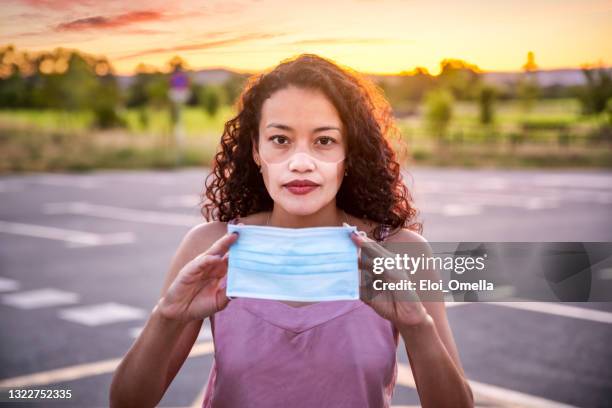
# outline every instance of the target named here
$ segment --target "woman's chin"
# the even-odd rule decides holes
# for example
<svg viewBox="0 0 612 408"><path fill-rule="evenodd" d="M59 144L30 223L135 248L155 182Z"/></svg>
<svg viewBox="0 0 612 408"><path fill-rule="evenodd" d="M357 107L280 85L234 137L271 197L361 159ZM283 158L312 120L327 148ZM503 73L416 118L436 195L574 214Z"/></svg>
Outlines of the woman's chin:
<svg viewBox="0 0 612 408"><path fill-rule="evenodd" d="M301 216L308 216L313 214L320 210L323 205L312 200L300 199L284 199L277 203L288 213L292 215Z"/></svg>

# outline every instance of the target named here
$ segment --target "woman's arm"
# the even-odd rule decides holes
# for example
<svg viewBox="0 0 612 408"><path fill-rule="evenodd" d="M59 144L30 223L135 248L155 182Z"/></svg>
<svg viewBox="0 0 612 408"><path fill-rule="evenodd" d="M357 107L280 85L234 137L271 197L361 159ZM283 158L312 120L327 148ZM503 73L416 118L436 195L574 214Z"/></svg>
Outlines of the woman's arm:
<svg viewBox="0 0 612 408"><path fill-rule="evenodd" d="M422 267L409 274L402 268L390 268L382 275L373 275L373 263L376 258L394 258L398 255L367 237L352 234L352 239L360 248L360 268L364 273L364 285L361 295L362 300L368 304L381 316L391 321L398 330L403 338L420 399L423 407L473 407L473 395L464 373L446 316L443 293L439 291L429 293L418 289L420 285L416 284L417 290L373 290L372 282L378 278L393 284L411 279L415 284L420 280L440 281L439 271ZM420 235L410 230L403 228L388 238L386 243L411 243L403 247L409 252L403 255L414 257L424 256L427 258L432 256L432 250L428 242ZM414 277L413 272L419 272Z"/></svg>
<svg viewBox="0 0 612 408"><path fill-rule="evenodd" d="M165 374L168 370L172 352L185 326L185 323L168 320L159 313L156 306L149 318L142 332L121 362L114 374L110 390L110 407L154 407L159 403L166 389L167 378Z"/></svg>
<svg viewBox="0 0 612 408"><path fill-rule="evenodd" d="M404 341L422 407L474 407L473 395L460 363L451 333L445 318L441 319L439 308L444 308L444 303L432 302L437 304L428 308L428 316L422 323L416 326L400 327L398 329ZM438 315L437 320L432 315Z"/></svg>
<svg viewBox="0 0 612 408"><path fill-rule="evenodd" d="M160 311L159 306L169 287L176 278L180 270L204 250L210 247L221 236L225 233L225 227L223 223L214 222L199 225L188 232L177 250L165 279L160 300L151 313L141 333L121 362L114 374L110 390L110 407L153 407L157 405L187 357L199 333L203 320L198 318L189 322L166 318Z"/></svg>
<svg viewBox="0 0 612 408"><path fill-rule="evenodd" d="M445 303L441 293L435 295L424 293L417 288L417 295L422 299L437 299L433 301L425 301L421 302L427 312L427 316L421 324L411 326L397 327L404 342L422 407L474 407L473 394L460 361L459 354L447 319ZM426 257L432 256L432 250L426 239L410 230L403 230L397 240L405 242L418 242ZM433 282L440 281L440 276L437 270L424 270L418 275L420 279L427 279Z"/></svg>

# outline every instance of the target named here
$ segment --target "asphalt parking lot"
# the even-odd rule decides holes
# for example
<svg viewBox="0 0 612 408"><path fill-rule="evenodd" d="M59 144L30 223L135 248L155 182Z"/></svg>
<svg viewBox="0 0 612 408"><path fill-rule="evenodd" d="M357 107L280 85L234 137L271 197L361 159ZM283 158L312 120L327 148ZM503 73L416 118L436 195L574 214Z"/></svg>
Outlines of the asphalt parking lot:
<svg viewBox="0 0 612 408"><path fill-rule="evenodd" d="M207 172L206 168L175 171L105 171L79 175L59 174L0 176L0 387L71 389L72 398L57 406L106 406L113 369L129 348L157 300L169 262L185 232L202 220L197 203ZM602 407L612 405L612 303L531 304L459 304L448 308L449 319L464 365L480 406L557 406ZM593 241L612 242L612 172L577 171L511 171L419 168L412 170L407 182L413 188L424 225L424 236L430 241ZM161 402L160 407L199 406L212 361L213 349L207 321L191 354ZM403 346L398 347L399 375L393 401L394 407L419 405L419 401ZM612 268L597 270L606 279L612 279ZM34 401L23 406L39 406Z"/></svg>

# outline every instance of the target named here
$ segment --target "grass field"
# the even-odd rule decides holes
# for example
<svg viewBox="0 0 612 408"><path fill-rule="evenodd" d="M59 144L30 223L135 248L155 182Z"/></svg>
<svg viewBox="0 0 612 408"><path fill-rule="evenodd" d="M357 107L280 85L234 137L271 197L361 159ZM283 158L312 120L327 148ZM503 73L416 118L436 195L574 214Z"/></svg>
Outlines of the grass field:
<svg viewBox="0 0 612 408"><path fill-rule="evenodd" d="M142 111L132 109L121 112L127 123L127 128L102 131L91 128L94 118L90 112L75 112L8 110L0 111L0 172L27 171L84 170L99 168L144 168L210 164L218 145L224 123L234 115L233 108L225 106L212 118L199 108L186 106L182 115L186 138L181 153L176 152L169 111L148 109L144 119ZM411 154L407 163L442 166L533 167L612 167L611 143L593 143L590 135L604 124L606 117L585 117L581 115L579 102L571 99L538 101L528 114L522 111L520 104L515 101L496 103L494 124L485 127L478 123L479 112L476 103L458 102L453 106L453 117L443 146L429 134L422 107L417 115L398 119L397 124ZM522 130L522 122L537 124L538 130L527 133Z"/></svg>
<svg viewBox="0 0 612 408"><path fill-rule="evenodd" d="M52 131L60 130L75 131L86 131L90 129L94 120L92 113L87 111L67 112L62 111L22 110L0 110L0 124L4 128L11 127L37 129ZM233 109L224 105L214 117L210 117L201 109L187 106L183 111L183 122L187 136L200 136L206 134L220 134L224 124L233 114ZM141 111L137 109L127 109L120 112L127 122L127 131L133 133L167 134L172 132L169 110L157 110L150 108L145 111L149 121L146 127L141 118Z"/></svg>

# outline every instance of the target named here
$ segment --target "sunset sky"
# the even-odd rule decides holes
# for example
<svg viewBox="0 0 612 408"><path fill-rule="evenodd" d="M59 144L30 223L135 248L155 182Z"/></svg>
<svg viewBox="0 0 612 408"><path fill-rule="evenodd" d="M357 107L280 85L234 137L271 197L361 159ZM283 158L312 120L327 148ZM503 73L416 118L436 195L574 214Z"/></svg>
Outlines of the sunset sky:
<svg viewBox="0 0 612 408"><path fill-rule="evenodd" d="M363 0L289 1L285 0L191 1L10 0L4 0L0 20L0 45L14 44L18 50L51 50L57 47L75 48L91 54L107 56L118 73L129 74L141 62L162 68L173 55L181 55L193 69L222 67L250 72L271 67L286 58L305 52L316 53L363 72L378 73L396 73L422 66L438 74L440 61L445 58L463 59L488 71L519 71L529 51L534 51L537 65L543 69L577 67L586 63L611 65L612 59L612 0L428 1Z"/></svg>

